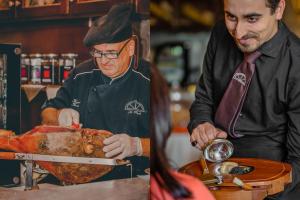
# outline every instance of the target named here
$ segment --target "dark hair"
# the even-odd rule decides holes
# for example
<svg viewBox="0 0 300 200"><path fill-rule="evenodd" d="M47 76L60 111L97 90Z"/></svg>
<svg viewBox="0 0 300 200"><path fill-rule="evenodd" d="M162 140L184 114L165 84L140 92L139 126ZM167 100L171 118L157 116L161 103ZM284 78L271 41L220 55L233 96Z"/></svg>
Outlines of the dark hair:
<svg viewBox="0 0 300 200"><path fill-rule="evenodd" d="M271 14L274 14L277 8L280 1L281 0L266 0L266 7L270 8L271 10ZM221 2L223 5L224 7L224 0L221 1Z"/></svg>
<svg viewBox="0 0 300 200"><path fill-rule="evenodd" d="M270 8L271 10L271 14L274 14L277 8L280 1L281 0L266 0L266 6Z"/></svg>
<svg viewBox="0 0 300 200"><path fill-rule="evenodd" d="M168 163L165 153L165 148L167 139L169 136L171 131L170 112L170 103L168 85L155 66L151 66L151 100L150 107L151 105L150 116L151 145L151 174L155 179L160 187L164 189L172 195L174 199L183 198L187 198L191 196L191 192L186 188L179 183L169 172L170 166ZM151 193L151 197L156 195Z"/></svg>

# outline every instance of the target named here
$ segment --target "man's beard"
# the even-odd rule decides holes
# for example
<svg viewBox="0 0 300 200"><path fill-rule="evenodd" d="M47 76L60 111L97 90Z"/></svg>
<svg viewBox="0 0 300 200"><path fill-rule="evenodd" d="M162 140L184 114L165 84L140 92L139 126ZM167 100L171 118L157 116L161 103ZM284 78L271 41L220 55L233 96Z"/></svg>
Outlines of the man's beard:
<svg viewBox="0 0 300 200"><path fill-rule="evenodd" d="M252 45L251 44L249 45L244 45L240 44L238 40L236 38L235 41L238 47L242 52L249 53L254 51L258 49L259 47L259 43L256 43ZM252 39L258 41L259 36L257 36L259 35L255 33L251 33L251 32L247 34L240 39L243 40Z"/></svg>
<svg viewBox="0 0 300 200"><path fill-rule="evenodd" d="M245 46L240 44L237 42L236 42L238 47L241 51L245 53L249 53L253 52L259 48L259 45L249 45Z"/></svg>

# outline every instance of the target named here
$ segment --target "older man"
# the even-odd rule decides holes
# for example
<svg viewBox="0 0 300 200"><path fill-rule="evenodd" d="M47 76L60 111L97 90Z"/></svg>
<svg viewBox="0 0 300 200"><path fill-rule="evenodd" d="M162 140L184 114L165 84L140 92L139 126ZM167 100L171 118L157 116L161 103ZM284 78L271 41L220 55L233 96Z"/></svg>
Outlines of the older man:
<svg viewBox="0 0 300 200"><path fill-rule="evenodd" d="M132 34L131 19L134 11L132 4L122 4L112 7L108 14L102 17L94 23L88 32L84 40L84 44L89 47L92 58L76 67L60 89L54 99L49 100L46 104L42 113L43 122L47 124L58 124L62 126L70 126L73 124L82 124L84 127L109 130L115 135L103 141L105 145L103 149L107 158L130 159L133 165L133 175L143 174L145 169L149 167L149 156L150 152L149 129L148 125L149 121L149 78L134 69L134 65L135 41ZM130 176L130 170L126 167L117 167L102 179L123 178Z"/></svg>
<svg viewBox="0 0 300 200"><path fill-rule="evenodd" d="M235 149L234 156L245 157L254 157L291 162L293 169L293 182L280 199L299 199L300 153L300 70L299 66L300 60L300 41L281 21L285 6L285 0L224 0L225 22L218 23L213 29L205 57L203 68L203 74L200 79L196 93L196 98L191 108L191 120L188 127L191 134L191 142L199 148L203 147L211 140L218 137L227 138L233 142Z"/></svg>

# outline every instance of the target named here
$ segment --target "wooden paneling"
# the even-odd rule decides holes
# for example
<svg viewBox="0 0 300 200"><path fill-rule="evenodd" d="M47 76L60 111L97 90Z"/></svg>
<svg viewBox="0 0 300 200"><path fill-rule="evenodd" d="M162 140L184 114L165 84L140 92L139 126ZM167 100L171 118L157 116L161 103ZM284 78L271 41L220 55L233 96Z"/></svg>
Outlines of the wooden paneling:
<svg viewBox="0 0 300 200"><path fill-rule="evenodd" d="M95 15L99 15L99 13L105 13L109 10L112 5L112 2L107 0L91 2L91 1L73 0L74 1L70 3L70 14L71 12L72 16L81 15L90 15L88 16ZM121 0L120 2L122 2Z"/></svg>
<svg viewBox="0 0 300 200"><path fill-rule="evenodd" d="M87 49L83 44L83 39L85 35L88 30L88 19L86 18L84 19L56 20L48 21L27 22L8 24L3 25L0 30L0 43L21 43L23 52L26 53L66 53L70 52L79 54L78 60L83 60L89 57Z"/></svg>

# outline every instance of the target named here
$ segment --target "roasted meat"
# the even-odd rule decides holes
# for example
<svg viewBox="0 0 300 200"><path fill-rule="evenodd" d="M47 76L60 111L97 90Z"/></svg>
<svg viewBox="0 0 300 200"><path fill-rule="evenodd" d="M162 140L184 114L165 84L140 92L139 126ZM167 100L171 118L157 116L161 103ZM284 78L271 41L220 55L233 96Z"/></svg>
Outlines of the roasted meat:
<svg viewBox="0 0 300 200"><path fill-rule="evenodd" d="M84 157L89 157L104 158L104 152L102 151L104 139L112 135L112 133L108 131L83 128L84 129L76 129L54 126L37 126L32 130L23 134L15 137L12 131L0 130L0 149L17 152L39 154L50 155ZM54 162L36 161L40 166L48 171L62 181L66 183L84 183L89 182L102 176L111 171L113 167L105 165L81 164L59 163Z"/></svg>

